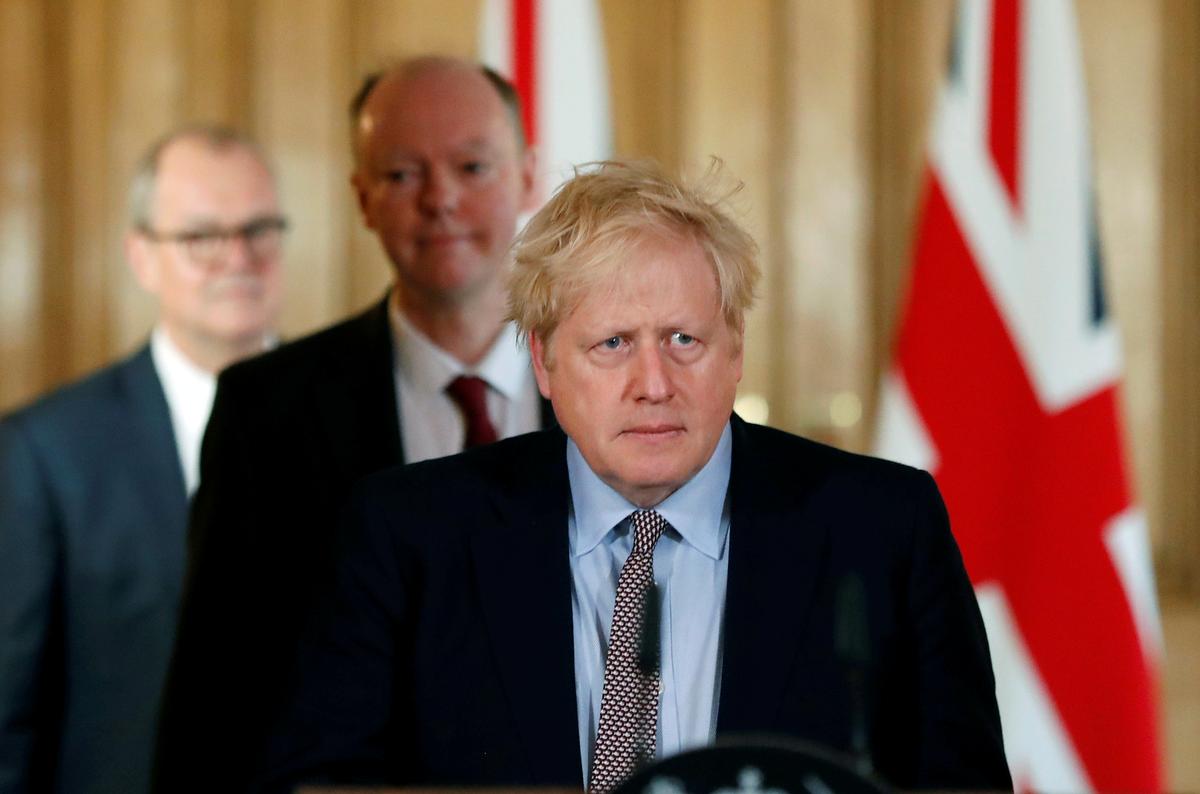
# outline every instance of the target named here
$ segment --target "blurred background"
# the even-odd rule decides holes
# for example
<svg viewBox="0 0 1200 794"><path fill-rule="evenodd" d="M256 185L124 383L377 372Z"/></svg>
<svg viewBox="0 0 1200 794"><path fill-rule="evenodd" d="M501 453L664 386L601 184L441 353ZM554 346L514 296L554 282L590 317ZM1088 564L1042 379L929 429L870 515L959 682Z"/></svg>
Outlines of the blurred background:
<svg viewBox="0 0 1200 794"><path fill-rule="evenodd" d="M139 292L121 257L126 185L137 156L154 137L186 120L218 121L244 128L260 139L277 163L290 231L284 335L293 338L365 306L381 295L389 278L383 257L358 221L349 183L347 102L362 76L391 57L430 52L476 56L480 7L472 0L0 0L0 412L140 346L154 321L154 304ZM862 452L870 449L881 373L889 366L897 311L903 300L930 120L942 78L954 5L950 0L603 0L600 5L608 61L615 154L656 158L675 168L700 169L716 154L745 185L736 206L762 245L766 287L749 323L741 408L757 420ZM1109 298L1122 332L1125 360L1123 407L1137 490L1148 516L1166 638L1163 695L1169 788L1200 791L1200 554L1200 415L1192 402L1200 385L1200 2L1188 0L1077 0L1076 9L1088 91L1099 219Z"/></svg>

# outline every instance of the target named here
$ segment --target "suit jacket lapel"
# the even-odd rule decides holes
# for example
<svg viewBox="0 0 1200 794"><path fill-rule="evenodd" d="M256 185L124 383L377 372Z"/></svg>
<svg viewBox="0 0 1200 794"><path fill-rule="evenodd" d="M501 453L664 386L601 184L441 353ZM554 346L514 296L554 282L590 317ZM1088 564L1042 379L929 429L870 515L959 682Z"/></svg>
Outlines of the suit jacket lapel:
<svg viewBox="0 0 1200 794"><path fill-rule="evenodd" d="M164 581L177 582L182 578L183 553L187 511L187 495L166 397L147 345L122 366L119 377L124 400L128 408L128 418L135 439L116 441L121 444L133 442L138 451L134 470L142 482L142 494L159 520L148 525L158 527L159 531L151 532L148 541L157 547L156 559L166 562Z"/></svg>
<svg viewBox="0 0 1200 794"><path fill-rule="evenodd" d="M356 480L367 473L404 462L394 380L393 346L385 299L358 317L347 330L349 339L331 349L331 359L319 363L324 371L317 373L314 402L326 435L331 441L330 450L349 480Z"/></svg>
<svg viewBox="0 0 1200 794"><path fill-rule="evenodd" d="M570 571L567 530L569 487L565 459L565 436L560 432L545 432L541 450L500 474L495 505L500 525L482 530L472 537L472 555L491 646L513 710L514 723L528 758L528 769L535 782L549 785L581 780L574 669Z"/></svg>
<svg viewBox="0 0 1200 794"><path fill-rule="evenodd" d="M825 526L804 520L799 506L805 488L803 481L785 481L777 472L782 468L792 474L804 468L795 461L786 461L786 467L774 466L766 450L754 444L754 431L735 416L733 420L734 442L731 478L731 537L725 613L723 665L718 720L718 734L768 731L774 724L783 689L794 668L818 581L824 574L827 549Z"/></svg>

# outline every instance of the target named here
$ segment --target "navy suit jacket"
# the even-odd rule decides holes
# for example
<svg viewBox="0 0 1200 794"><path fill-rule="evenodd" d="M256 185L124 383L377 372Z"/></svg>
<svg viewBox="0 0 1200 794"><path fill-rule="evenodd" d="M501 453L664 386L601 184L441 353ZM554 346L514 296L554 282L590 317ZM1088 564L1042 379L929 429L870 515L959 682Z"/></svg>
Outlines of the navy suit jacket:
<svg viewBox="0 0 1200 794"><path fill-rule="evenodd" d="M46 791L136 793L148 790L154 725L171 646L182 579L187 498L165 398L147 347L128 359L54 393L0 421L0 792Z"/></svg>
<svg viewBox="0 0 1200 794"><path fill-rule="evenodd" d="M331 574L339 517L354 483L367 474L404 462L395 391L392 338L385 300L359 315L222 372L201 455L201 484L195 498L188 536L188 570L178 635L165 693L155 768L155 791L168 792L246 790L286 691L300 634L310 619L315 593ZM542 423L553 419L546 403Z"/></svg>
<svg viewBox="0 0 1200 794"><path fill-rule="evenodd" d="M304 651L291 715L280 727L266 775L270 791L298 782L387 782L411 785L582 785L577 728L567 527L569 494L564 435L556 430L527 435L465 454L377 474L365 483L351 505L337 583ZM848 751L851 733L851 692L835 649L837 591L849 573L864 582L870 660L865 676L871 743L878 771L900 788L1010 788L987 643L977 605L935 484L924 471L839 451L782 432L746 424L735 417L730 495L731 529L717 736L772 733Z"/></svg>

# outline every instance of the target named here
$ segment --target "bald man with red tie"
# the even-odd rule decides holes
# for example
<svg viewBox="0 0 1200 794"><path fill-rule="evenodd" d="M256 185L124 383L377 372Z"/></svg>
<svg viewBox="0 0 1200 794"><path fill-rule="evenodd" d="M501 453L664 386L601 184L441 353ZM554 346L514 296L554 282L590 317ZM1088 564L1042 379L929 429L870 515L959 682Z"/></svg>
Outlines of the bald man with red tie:
<svg viewBox="0 0 1200 794"><path fill-rule="evenodd" d="M202 457L202 482L192 513L188 580L160 727L156 771L157 791L244 791L282 699L299 636L336 553L338 516L354 481L388 466L443 456L554 423L549 405L540 399L527 353L505 317L504 266L519 214L532 208L535 154L525 145L516 94L501 77L475 64L448 58L422 58L403 62L366 80L351 106L355 167L351 181L364 223L377 237L392 266L394 282L386 297L365 313L228 371L221 377Z"/></svg>

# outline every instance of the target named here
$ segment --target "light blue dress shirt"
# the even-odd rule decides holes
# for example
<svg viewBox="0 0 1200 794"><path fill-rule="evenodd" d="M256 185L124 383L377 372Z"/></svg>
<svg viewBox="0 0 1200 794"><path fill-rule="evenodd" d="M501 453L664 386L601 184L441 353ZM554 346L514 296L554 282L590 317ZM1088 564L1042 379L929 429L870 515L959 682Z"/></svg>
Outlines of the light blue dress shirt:
<svg viewBox="0 0 1200 794"><path fill-rule="evenodd" d="M654 508L670 525L655 547L653 567L661 605L661 682L656 755L662 757L713 742L719 700L724 608L728 565L729 519L727 496L732 454L731 428L727 425L710 460L692 479ZM576 445L568 440L567 459L572 505L568 520L577 706L581 757L585 789L590 775L591 755L598 729L606 657L619 572L631 550L633 539L628 516L638 508L606 484L590 469Z"/></svg>

